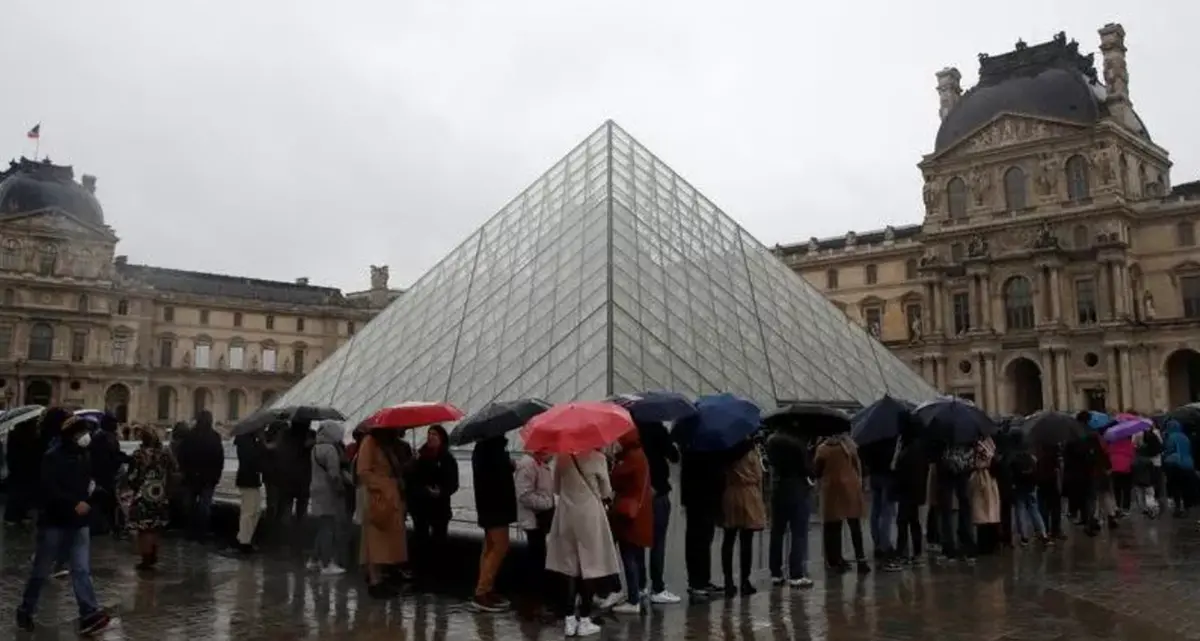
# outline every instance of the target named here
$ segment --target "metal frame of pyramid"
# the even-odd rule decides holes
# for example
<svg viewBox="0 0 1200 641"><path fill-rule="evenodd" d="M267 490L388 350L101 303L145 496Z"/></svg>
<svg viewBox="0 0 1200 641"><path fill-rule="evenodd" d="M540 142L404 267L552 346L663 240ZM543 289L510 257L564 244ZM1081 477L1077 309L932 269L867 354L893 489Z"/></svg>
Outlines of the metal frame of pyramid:
<svg viewBox="0 0 1200 641"><path fill-rule="evenodd" d="M493 401L536 396L555 402L651 389L670 389L690 395L729 391L771 407L784 399L866 404L887 393L913 402L931 398L937 392L701 194L614 123L609 120L463 242L323 363L274 402L274 406L308 403L333 405L356 422L379 407L410 400L449 401L470 413Z"/></svg>

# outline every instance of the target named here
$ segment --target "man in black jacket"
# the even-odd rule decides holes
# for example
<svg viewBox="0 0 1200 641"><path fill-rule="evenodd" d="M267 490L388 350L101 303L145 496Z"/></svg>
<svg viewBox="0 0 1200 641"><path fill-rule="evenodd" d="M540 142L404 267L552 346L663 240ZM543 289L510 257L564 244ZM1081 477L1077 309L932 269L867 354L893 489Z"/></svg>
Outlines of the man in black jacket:
<svg viewBox="0 0 1200 641"><path fill-rule="evenodd" d="M121 466L127 462L129 458L121 449L117 433L118 423L116 417L107 413L99 420L99 429L93 431L89 449L89 454L93 478L97 485L97 492L93 499L94 508L91 522L92 534L100 535L112 532L119 537L122 533L118 520L117 477Z"/></svg>
<svg viewBox="0 0 1200 641"><path fill-rule="evenodd" d="M183 486L186 493L185 507L188 516L189 538L204 539L210 529L211 509L215 488L221 479L225 460L223 443L213 427L213 418L211 412L203 410L197 414L195 424L183 437L178 452L178 461L183 478Z"/></svg>
<svg viewBox="0 0 1200 641"><path fill-rule="evenodd" d="M721 499L724 489L724 475L729 454L721 452L703 452L685 448L681 454L680 477L680 492L686 520L685 535L685 563L687 572L689 597L694 601L707 601L713 594L724 593L711 582L711 549L722 504Z"/></svg>
<svg viewBox="0 0 1200 641"><path fill-rule="evenodd" d="M88 522L91 509L90 501L95 488L87 451L91 438L88 421L71 418L64 423L59 441L44 455L40 472L41 509L39 513L36 551L32 570L16 613L17 627L29 631L35 630L34 618L42 590L57 560L65 553L69 563L71 579L80 617L79 622L81 634L92 634L108 626L110 616L98 605L90 572L90 542Z"/></svg>
<svg viewBox="0 0 1200 641"><path fill-rule="evenodd" d="M806 572L809 524L811 511L812 466L808 442L787 432L774 432L766 441L767 460L770 466L771 500L771 516L769 535L769 568L773 583L780 586L785 580L783 569L783 543L785 535L790 532L787 579L792 587L811 587L813 582Z"/></svg>
<svg viewBox="0 0 1200 641"><path fill-rule="evenodd" d="M509 549L509 529L517 520L517 502L514 475L515 467L507 451L507 441L504 435L484 440L476 444L472 454L473 487L478 526L484 530L484 544L480 562L479 575L474 598L471 604L476 610L484 612L498 612L508 608L508 602L494 592L494 581Z"/></svg>
<svg viewBox="0 0 1200 641"><path fill-rule="evenodd" d="M649 601L655 604L672 604L681 602L681 598L667 590L664 579L666 540L671 510L670 463L680 463L680 453L663 423L638 423L637 427L644 452L648 461L649 473L653 494L653 543L650 550L649 569L649 583L646 576L641 577L641 585L650 587ZM642 563L642 571L646 570L648 564Z"/></svg>
<svg viewBox="0 0 1200 641"><path fill-rule="evenodd" d="M265 448L262 432L254 432L238 436L234 439L238 460L238 467L234 483L238 489L240 501L239 527L237 537L238 550L244 554L254 552L253 539L263 504L262 489L262 468L264 460Z"/></svg>
<svg viewBox="0 0 1200 641"><path fill-rule="evenodd" d="M30 510L34 507L40 481L40 465L44 454L38 435L38 416L15 425L10 431L7 439L6 458L9 475L7 481L7 498L4 517L6 524L24 524L29 517Z"/></svg>

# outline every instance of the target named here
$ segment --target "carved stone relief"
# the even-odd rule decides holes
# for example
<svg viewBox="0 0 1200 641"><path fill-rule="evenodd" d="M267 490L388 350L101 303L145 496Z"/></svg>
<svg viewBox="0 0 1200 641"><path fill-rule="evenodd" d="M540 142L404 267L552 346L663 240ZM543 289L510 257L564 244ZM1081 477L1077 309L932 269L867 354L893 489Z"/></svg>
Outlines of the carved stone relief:
<svg viewBox="0 0 1200 641"><path fill-rule="evenodd" d="M1055 195L1057 188L1060 165L1054 157L1048 154L1043 154L1038 165L1038 172L1036 178L1037 191L1040 196L1045 197L1051 197Z"/></svg>
<svg viewBox="0 0 1200 641"><path fill-rule="evenodd" d="M963 143L963 150L967 152L975 152L989 150L1026 142L1046 139L1068 134L1073 131L1069 128L1033 119L1008 117L992 123Z"/></svg>
<svg viewBox="0 0 1200 641"><path fill-rule="evenodd" d="M969 182L974 202L976 206L981 206L990 201L993 185L992 173L986 170L977 168L971 171L969 177Z"/></svg>
<svg viewBox="0 0 1200 641"><path fill-rule="evenodd" d="M1114 168L1115 164L1113 151L1110 147L1104 146L1099 146L1090 153L1092 164L1096 169L1096 174L1099 184L1104 185L1110 184L1115 181L1116 176Z"/></svg>

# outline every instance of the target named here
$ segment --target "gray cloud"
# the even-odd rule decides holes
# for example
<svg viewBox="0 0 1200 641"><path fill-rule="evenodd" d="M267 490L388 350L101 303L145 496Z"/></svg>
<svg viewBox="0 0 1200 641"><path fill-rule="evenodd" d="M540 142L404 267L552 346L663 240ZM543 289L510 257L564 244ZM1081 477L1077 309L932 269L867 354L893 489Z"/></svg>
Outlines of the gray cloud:
<svg viewBox="0 0 1200 641"><path fill-rule="evenodd" d="M1098 26L1119 19L1128 31L1132 99L1156 140L1174 153L1176 183L1198 176L1200 123L1192 114L1200 92L1185 72L1200 53L1189 27L1200 20L1200 4L1175 0L1137 5L1111 0L1012 0L1001 13L947 1L820 3L613 0L606 3L439 1L329 3L263 0L254 3L134 0L107 3L6 0L0 27L0 52L8 75L0 115L9 137L0 154L31 153L22 135L31 124L43 122L42 153L100 176L99 195L131 261L288 280L300 276L350 289L366 287L368 263L390 263L395 284L408 284L603 120L611 116L767 244L920 220L920 177L914 165L930 149L937 125L933 71L955 64L973 84L977 53L1007 51L1018 38L1042 42L1061 29L1094 52ZM316 251L329 243L342 251Z"/></svg>

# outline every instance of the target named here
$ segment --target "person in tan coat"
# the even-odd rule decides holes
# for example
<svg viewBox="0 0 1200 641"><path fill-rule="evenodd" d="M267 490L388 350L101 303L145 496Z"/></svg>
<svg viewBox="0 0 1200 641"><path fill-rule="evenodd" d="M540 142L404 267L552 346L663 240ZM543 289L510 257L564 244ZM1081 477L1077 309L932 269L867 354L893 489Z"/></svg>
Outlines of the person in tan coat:
<svg viewBox="0 0 1200 641"><path fill-rule="evenodd" d="M412 452L394 430L373 430L362 442L357 454L356 469L359 482L365 492L366 503L362 511L362 532L360 550L361 561L367 568L368 593L374 598L390 598L396 594L384 581L383 568L407 563L406 501L405 503L403 481ZM403 456L407 447L408 457Z"/></svg>
<svg viewBox="0 0 1200 641"><path fill-rule="evenodd" d="M847 434L840 434L823 440L817 448L814 458L814 470L820 481L820 510L823 526L824 552L828 569L835 571L847 571L851 568L842 555L842 541L843 521L848 523L859 573L865 573L871 570L864 551L861 520L864 509L861 468L856 446Z"/></svg>
<svg viewBox="0 0 1200 641"><path fill-rule="evenodd" d="M763 465L758 449L751 440L746 440L731 453L732 461L726 469L720 523L724 531L721 548L721 558L727 596L737 595L739 588L734 582L733 567L733 553L735 545L739 544L740 592L745 597L756 592L750 580L752 568L753 544L754 534L766 527L766 511L763 496Z"/></svg>

